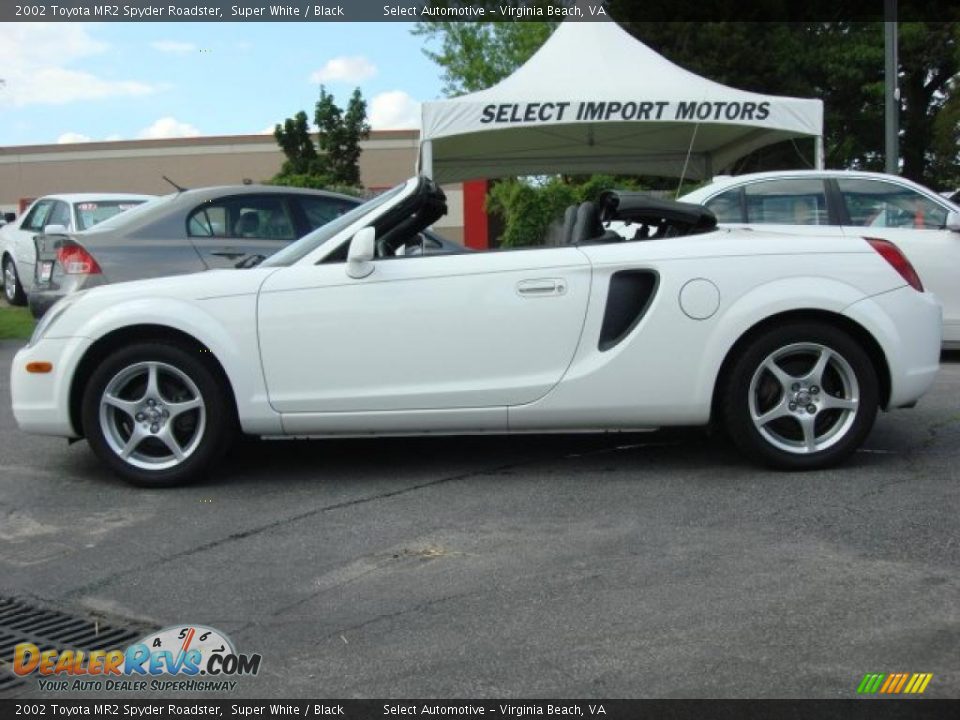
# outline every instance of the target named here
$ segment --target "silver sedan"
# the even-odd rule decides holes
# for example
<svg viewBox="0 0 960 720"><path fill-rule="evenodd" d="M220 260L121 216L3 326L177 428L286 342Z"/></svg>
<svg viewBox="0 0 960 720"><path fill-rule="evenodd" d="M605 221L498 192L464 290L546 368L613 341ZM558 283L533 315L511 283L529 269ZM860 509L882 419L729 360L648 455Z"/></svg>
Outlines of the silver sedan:
<svg viewBox="0 0 960 720"><path fill-rule="evenodd" d="M250 268L279 250L362 203L359 198L322 191L273 186L243 185L187 190L157 198L86 231L36 236L37 263L34 291L29 294L30 311L38 318L62 296L90 287L124 281L197 272L214 268ZM424 238L423 252L461 251L460 246L432 236Z"/></svg>

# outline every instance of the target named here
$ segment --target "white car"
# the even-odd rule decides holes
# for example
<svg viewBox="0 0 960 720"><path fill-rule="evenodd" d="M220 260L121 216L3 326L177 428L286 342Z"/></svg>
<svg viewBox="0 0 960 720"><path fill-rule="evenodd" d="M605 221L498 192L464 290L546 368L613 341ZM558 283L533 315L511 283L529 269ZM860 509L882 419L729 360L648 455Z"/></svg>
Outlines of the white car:
<svg viewBox="0 0 960 720"><path fill-rule="evenodd" d="M432 181L416 177L323 226L249 270L226 270L98 287L69 296L52 307L13 362L11 385L14 417L24 431L85 439L105 464L136 485L161 486L191 480L215 464L238 429L255 436L348 436L620 430L720 422L746 454L780 468L819 468L839 461L855 450L871 429L877 410L911 406L929 389L938 369L942 312L935 299L918 288L915 273L896 247L886 242L773 234L758 244L756 232L716 230L713 216L700 206L654 203L636 193L609 192L568 212L563 245L430 255L407 253L420 234L447 211L444 195ZM646 240L629 242L601 225L611 219L657 229Z"/></svg>
<svg viewBox="0 0 960 720"><path fill-rule="evenodd" d="M943 305L943 339L945 347L960 347L960 226L960 207L927 188L900 177L876 173L837 170L833 171L785 171L718 177L711 183L684 196L681 200L706 205L724 226L805 233L821 236L882 238L895 243L915 267L925 288L933 293Z"/></svg>
<svg viewBox="0 0 960 720"><path fill-rule="evenodd" d="M125 210L152 199L154 195L105 193L45 195L33 202L19 220L10 223L0 228L0 264L4 293L7 302L14 305L24 305L33 286L36 260L36 252L33 237L49 230L53 232L75 232L87 229Z"/></svg>

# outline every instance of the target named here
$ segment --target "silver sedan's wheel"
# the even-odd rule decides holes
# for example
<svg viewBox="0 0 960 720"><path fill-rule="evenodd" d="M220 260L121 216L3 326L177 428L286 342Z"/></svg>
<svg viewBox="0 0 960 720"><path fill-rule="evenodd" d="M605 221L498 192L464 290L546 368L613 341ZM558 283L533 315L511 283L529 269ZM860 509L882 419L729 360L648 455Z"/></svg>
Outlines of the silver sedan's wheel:
<svg viewBox="0 0 960 720"><path fill-rule="evenodd" d="M110 448L126 463L142 469L159 470L175 467L191 456L200 444L206 424L206 408L199 389L190 377L174 366L159 362L139 362L123 369L108 382L101 397L99 419L102 434Z"/></svg>
<svg viewBox="0 0 960 720"><path fill-rule="evenodd" d="M795 343L779 349L768 355L753 374L749 389L749 405L751 418L758 432L775 447L790 453L809 454L825 450L840 441L852 428L859 405L860 389L855 372L848 361L836 351L818 343Z"/></svg>
<svg viewBox="0 0 960 720"><path fill-rule="evenodd" d="M85 384L81 401L81 426L90 446L106 465L131 483L146 487L167 487L196 480L215 467L226 451L237 430L237 417L229 384L208 350L201 346L147 340L131 343L101 359Z"/></svg>
<svg viewBox="0 0 960 720"><path fill-rule="evenodd" d="M880 387L875 366L864 348L869 339L859 337L855 329L845 330L822 321L789 321L755 334L739 349L723 379L719 409L729 435L745 453L768 464L785 469L809 469L830 466L849 456L862 442L872 427L880 401Z"/></svg>

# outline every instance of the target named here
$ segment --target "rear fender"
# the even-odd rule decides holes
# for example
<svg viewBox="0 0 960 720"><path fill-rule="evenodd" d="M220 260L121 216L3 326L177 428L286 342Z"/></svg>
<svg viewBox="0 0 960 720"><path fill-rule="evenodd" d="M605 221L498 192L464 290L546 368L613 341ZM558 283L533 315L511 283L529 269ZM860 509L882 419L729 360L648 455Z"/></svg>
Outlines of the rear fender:
<svg viewBox="0 0 960 720"><path fill-rule="evenodd" d="M842 281L820 277L793 277L776 280L755 287L734 301L724 314L721 322L717 322L706 343L703 354L705 361L700 368L697 397L708 399L712 397L720 370L730 351L740 338L756 325L778 314L808 310L826 312L841 315L846 308L867 296L862 291Z"/></svg>

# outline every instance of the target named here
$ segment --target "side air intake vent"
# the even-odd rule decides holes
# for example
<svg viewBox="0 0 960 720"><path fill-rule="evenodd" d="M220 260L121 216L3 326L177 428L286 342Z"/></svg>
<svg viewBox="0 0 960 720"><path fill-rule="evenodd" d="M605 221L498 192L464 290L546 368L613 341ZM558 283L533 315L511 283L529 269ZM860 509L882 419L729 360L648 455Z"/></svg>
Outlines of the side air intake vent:
<svg viewBox="0 0 960 720"><path fill-rule="evenodd" d="M606 351L620 343L634 328L646 312L655 294L658 283L658 274L650 270L626 270L617 272L611 278L598 347L600 351Z"/></svg>

